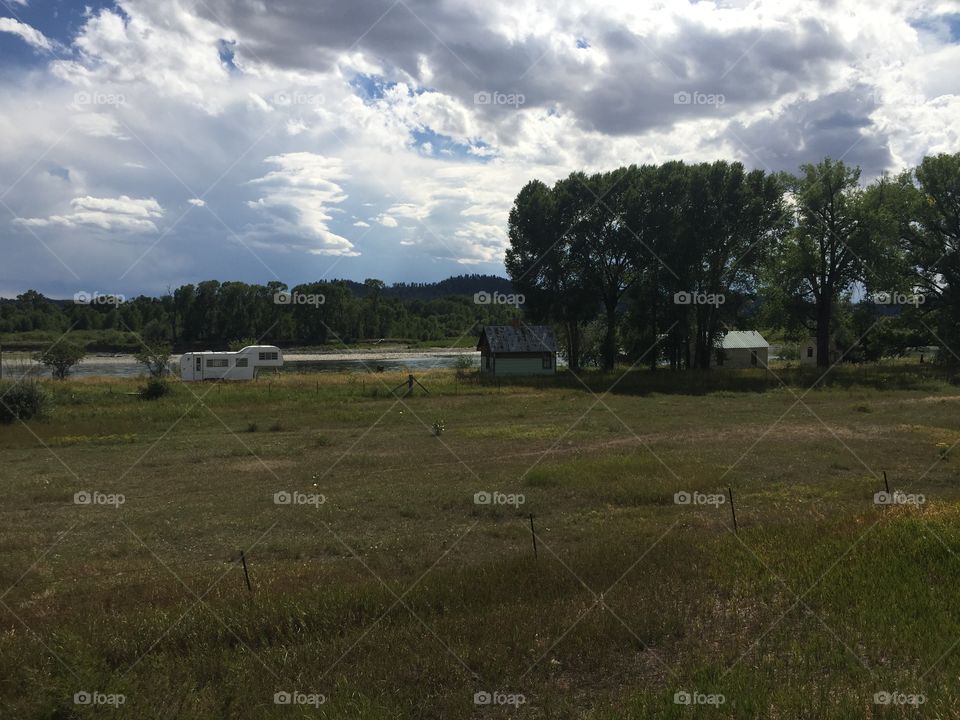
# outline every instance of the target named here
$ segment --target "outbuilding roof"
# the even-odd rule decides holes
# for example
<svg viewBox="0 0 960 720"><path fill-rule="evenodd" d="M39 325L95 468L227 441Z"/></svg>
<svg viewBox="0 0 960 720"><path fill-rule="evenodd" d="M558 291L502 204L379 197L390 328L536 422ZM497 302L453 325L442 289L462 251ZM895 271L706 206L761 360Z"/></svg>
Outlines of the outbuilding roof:
<svg viewBox="0 0 960 720"><path fill-rule="evenodd" d="M478 345L479 350L485 339L490 350L495 353L534 352L557 352L557 340L551 327L543 325L532 325L518 324L517 326L507 325L484 326Z"/></svg>
<svg viewBox="0 0 960 720"><path fill-rule="evenodd" d="M746 349L769 348L769 344L758 331L728 331L722 341L722 348L726 350L737 349Z"/></svg>

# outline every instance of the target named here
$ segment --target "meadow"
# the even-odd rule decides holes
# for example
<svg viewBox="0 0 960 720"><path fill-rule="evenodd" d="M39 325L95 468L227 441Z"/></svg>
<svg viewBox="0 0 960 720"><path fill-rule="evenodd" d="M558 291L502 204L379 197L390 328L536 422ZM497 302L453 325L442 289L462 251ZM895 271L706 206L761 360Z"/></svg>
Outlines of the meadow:
<svg viewBox="0 0 960 720"><path fill-rule="evenodd" d="M45 381L56 401L49 418L0 427L0 718L468 718L811 718L960 717L960 490L954 446L960 439L960 393L950 373L929 365L885 365L764 371L564 373L553 380L484 384L441 370L417 376L430 391L397 398L401 375L284 375L251 383L176 385L171 396L141 401L133 379ZM885 473L898 502L877 504Z"/></svg>

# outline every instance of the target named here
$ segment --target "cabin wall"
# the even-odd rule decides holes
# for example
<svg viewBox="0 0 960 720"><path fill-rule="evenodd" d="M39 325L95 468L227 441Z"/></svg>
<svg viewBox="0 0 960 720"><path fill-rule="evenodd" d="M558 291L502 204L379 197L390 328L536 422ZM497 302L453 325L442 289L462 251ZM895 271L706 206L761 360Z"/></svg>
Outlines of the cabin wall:
<svg viewBox="0 0 960 720"><path fill-rule="evenodd" d="M715 364L715 367L722 369L729 369L766 368L768 361L768 348L756 348L752 349L742 348L724 350L724 361L722 365ZM757 355L757 363L754 365L752 361L752 355L755 351Z"/></svg>
<svg viewBox="0 0 960 720"><path fill-rule="evenodd" d="M552 355L551 367L547 369L543 368L542 353L534 357L514 357L506 355L497 355L494 360L493 374L497 376L530 375L555 375L556 356Z"/></svg>

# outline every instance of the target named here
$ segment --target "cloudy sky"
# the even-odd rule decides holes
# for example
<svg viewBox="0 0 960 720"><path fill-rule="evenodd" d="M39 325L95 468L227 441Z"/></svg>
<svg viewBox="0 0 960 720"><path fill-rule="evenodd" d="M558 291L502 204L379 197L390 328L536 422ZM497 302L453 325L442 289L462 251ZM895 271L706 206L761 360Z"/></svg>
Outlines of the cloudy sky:
<svg viewBox="0 0 960 720"><path fill-rule="evenodd" d="M960 2L952 0L780 0L709 2L622 0L281 0L0 0L0 295L11 296L31 287L58 298L83 290L133 295L205 279L300 282L336 277L423 281L469 272L502 273L507 214L517 190L532 177L551 182L575 170L601 170L631 163L736 159L750 167L791 170L827 155L861 165L865 178L913 165L925 154L960 150Z"/></svg>

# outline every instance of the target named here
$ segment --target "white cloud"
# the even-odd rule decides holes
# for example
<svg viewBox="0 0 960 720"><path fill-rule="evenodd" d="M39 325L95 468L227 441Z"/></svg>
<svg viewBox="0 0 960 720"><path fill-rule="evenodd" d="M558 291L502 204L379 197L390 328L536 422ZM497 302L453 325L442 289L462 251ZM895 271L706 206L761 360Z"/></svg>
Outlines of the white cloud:
<svg viewBox="0 0 960 720"><path fill-rule="evenodd" d="M31 46L38 49L48 50L52 49L52 43L45 35L31 26L9 17L0 17L0 32L11 33L20 37Z"/></svg>
<svg viewBox="0 0 960 720"><path fill-rule="evenodd" d="M42 218L34 218L18 219L18 223L23 225L37 227L61 226L71 228L82 226L90 226L109 231L132 232L154 232L158 229L152 220L162 216L164 211L156 200L152 198L137 199L123 195L117 198L77 197L70 201L71 212Z"/></svg>
<svg viewBox="0 0 960 720"><path fill-rule="evenodd" d="M275 165L276 169L249 183L265 187L266 193L255 201L250 202L249 206L263 212L271 217L274 231L280 236L292 234L310 240L311 244L307 249L313 254L353 256L358 254L350 241L330 230L329 223L332 219L330 205L344 202L348 197L338 182L348 177L341 160L307 152L293 152L266 158L265 162ZM253 233L262 240L263 228ZM293 219L284 216L292 212Z"/></svg>
<svg viewBox="0 0 960 720"><path fill-rule="evenodd" d="M328 268L312 255L335 255L339 270L355 278L388 271L387 279L428 279L471 265L484 272L501 272L508 214L517 191L532 177L551 183L574 170L596 171L630 163L739 159L751 167L795 170L798 157L817 161L816 153L839 155L863 137L846 158L863 164L866 174L913 165L926 153L960 151L958 50L944 0L802 2L798 0L709 3L637 3L573 0L548 8L535 0L432 3L410 0L412 10L445 42L436 44L416 18L399 7L370 33L367 1L347 5L332 21L313 3L290 3L281 15L258 3L121 0L117 8L92 10L57 61L27 53L35 64L0 78L0 176L18 178L41 156L45 159L9 189L8 202L34 227L47 227L50 244L83 244L93 272L120 275L115 247L96 256L105 229L153 231L158 218L96 206L96 199L155 198L157 211L209 196L229 229L210 213L190 213L163 239L164 252L148 259L165 263L170 275L145 274L139 279L162 287L202 276L260 278L265 266L288 281L312 280ZM681 90L725 93L721 108L674 105L673 94ZM6 17L0 26L39 48L55 41ZM477 92L523 93L522 106L473 102ZM0 254L26 238L0 218ZM237 237L256 253L226 252ZM50 262L41 246L33 257L37 266ZM51 177L49 167L69 168L67 177ZM233 54L229 63L219 57L225 43Z"/></svg>
<svg viewBox="0 0 960 720"><path fill-rule="evenodd" d="M196 207L205 207L206 203L203 199L197 198L189 198L188 203Z"/></svg>

